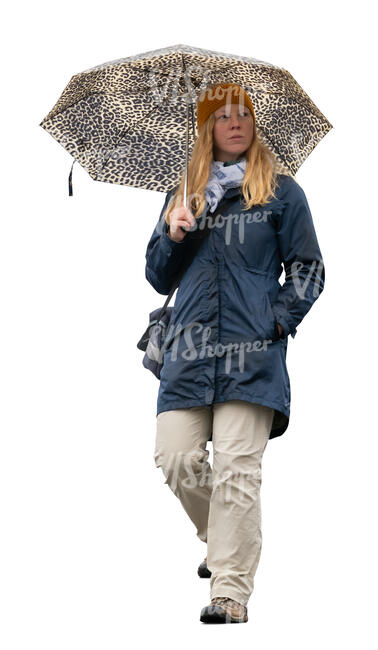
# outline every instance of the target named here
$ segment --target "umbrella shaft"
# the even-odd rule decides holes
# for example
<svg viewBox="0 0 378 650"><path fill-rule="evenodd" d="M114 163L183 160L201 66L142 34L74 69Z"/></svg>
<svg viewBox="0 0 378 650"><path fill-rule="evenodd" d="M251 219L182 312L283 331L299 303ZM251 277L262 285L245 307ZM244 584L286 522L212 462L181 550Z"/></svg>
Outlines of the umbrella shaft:
<svg viewBox="0 0 378 650"><path fill-rule="evenodd" d="M188 171L188 152L189 130L189 102L186 103L187 109L186 131L186 149L185 170L185 175L184 196L184 206L186 206L187 202L187 193Z"/></svg>

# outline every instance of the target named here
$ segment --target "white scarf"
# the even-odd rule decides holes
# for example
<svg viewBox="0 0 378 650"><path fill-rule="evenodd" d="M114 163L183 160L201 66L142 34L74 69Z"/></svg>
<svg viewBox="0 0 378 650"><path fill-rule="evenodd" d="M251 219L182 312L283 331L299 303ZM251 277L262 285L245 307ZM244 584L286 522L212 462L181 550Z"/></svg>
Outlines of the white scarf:
<svg viewBox="0 0 378 650"><path fill-rule="evenodd" d="M223 161L212 161L209 178L204 192L206 200L210 207L210 213L214 212L219 202L222 198L227 189L231 188L238 187L242 184L246 168L246 158L243 157L236 162L225 166Z"/></svg>

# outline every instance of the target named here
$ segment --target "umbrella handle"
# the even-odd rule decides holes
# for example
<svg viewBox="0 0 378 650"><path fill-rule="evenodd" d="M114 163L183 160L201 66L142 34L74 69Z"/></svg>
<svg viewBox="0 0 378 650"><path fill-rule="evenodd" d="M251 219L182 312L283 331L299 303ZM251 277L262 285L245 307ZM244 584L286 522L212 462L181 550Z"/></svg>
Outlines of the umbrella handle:
<svg viewBox="0 0 378 650"><path fill-rule="evenodd" d="M68 179L69 192L69 196L73 196L72 179L72 174L73 166L76 161L76 159L75 158L72 164Z"/></svg>

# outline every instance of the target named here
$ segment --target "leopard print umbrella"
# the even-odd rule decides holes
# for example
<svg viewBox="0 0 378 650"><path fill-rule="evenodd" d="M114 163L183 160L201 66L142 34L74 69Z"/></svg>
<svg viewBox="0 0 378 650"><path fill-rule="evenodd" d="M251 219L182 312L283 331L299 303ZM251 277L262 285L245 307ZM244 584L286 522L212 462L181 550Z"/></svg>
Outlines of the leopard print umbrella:
<svg viewBox="0 0 378 650"><path fill-rule="evenodd" d="M196 137L196 104L199 94L210 83L235 83L243 87L251 97L255 110L257 131L260 138L276 156L279 166L294 175L318 143L333 127L288 71L272 64L255 59L182 45L177 45L105 63L84 71L73 76L55 105L40 124L82 165L95 180L158 191L167 192L178 184ZM72 167L69 182L72 196Z"/></svg>

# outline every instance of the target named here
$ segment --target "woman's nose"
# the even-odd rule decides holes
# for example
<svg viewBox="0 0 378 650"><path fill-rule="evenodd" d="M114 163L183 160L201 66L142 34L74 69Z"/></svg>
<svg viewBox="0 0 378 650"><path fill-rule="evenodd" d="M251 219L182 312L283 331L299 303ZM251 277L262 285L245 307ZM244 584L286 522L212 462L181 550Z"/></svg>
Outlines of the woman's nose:
<svg viewBox="0 0 378 650"><path fill-rule="evenodd" d="M239 123L240 117L236 115L234 116L230 116L230 127L239 126Z"/></svg>

